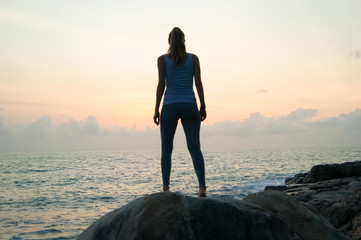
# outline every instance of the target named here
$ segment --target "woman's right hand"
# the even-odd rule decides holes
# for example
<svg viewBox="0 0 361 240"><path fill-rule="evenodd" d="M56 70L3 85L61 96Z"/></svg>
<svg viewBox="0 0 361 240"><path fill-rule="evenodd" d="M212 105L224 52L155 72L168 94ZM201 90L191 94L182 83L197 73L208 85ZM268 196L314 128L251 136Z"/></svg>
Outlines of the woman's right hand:
<svg viewBox="0 0 361 240"><path fill-rule="evenodd" d="M154 115L153 119L155 124L158 126L160 122L160 115L159 111L156 111L154 114Z"/></svg>

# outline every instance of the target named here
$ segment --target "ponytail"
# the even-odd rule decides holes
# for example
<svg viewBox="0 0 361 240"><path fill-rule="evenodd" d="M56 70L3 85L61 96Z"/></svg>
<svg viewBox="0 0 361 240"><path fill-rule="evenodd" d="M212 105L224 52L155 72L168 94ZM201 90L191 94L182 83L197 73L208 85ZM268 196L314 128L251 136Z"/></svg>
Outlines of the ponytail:
<svg viewBox="0 0 361 240"><path fill-rule="evenodd" d="M169 56L174 63L179 64L183 62L187 55L186 51L185 42L185 38L184 34L180 28L176 27L169 33L168 44L169 42L169 48L167 52Z"/></svg>

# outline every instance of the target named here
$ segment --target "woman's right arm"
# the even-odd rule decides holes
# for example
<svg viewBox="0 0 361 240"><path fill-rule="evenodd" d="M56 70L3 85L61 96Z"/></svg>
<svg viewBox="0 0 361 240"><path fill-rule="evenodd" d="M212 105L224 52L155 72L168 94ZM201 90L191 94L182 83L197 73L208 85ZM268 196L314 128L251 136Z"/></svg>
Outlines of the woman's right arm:
<svg viewBox="0 0 361 240"><path fill-rule="evenodd" d="M158 68L158 83L156 93L156 98L155 111L153 119L155 124L158 125L159 125L160 121L160 115L159 110L161 99L162 99L165 88L165 59L164 55L163 55L159 57L157 62Z"/></svg>

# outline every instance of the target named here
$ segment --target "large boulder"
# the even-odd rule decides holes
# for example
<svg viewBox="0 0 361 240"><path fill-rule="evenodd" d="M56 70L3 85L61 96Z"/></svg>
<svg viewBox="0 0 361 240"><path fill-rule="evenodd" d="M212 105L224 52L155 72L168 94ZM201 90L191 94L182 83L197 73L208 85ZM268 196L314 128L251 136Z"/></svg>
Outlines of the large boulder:
<svg viewBox="0 0 361 240"><path fill-rule="evenodd" d="M298 233L303 239L312 240L329 239L327 240L340 239L350 239L337 230L327 221L325 219L301 204L294 198L282 192L269 190L267 191L248 195L242 201L255 204L264 209L266 209L278 216L285 222L287 222L292 230Z"/></svg>
<svg viewBox="0 0 361 240"><path fill-rule="evenodd" d="M78 237L79 240L104 239L124 239L131 240L135 239L158 240L174 239L195 240L208 240L217 239L226 240L230 239L234 240L241 239L253 240L258 239L276 240L283 239L291 240L306 239L314 239L312 238L305 238L300 236L309 236L302 233L303 230L298 229L288 222L287 218L282 216L288 210L275 212L266 208L265 209L256 201L251 201L247 202L234 199L222 200L218 200L210 198L196 198L182 195L178 193L165 192L167 193L156 193L139 198L121 208L111 212L95 222ZM307 215L308 219L300 218L298 223L302 225L307 221L309 225L316 224L311 228L316 229L321 228L326 229L335 234L332 238L328 238L330 234L318 234L319 239L349 239L338 232L330 225L313 215ZM292 199L292 205L283 204L285 208L297 206L299 210L298 202L291 197L284 194L280 198L287 203L287 199ZM266 192L264 198L267 198L268 192ZM311 220L308 218L317 218L317 220ZM300 212L305 216L301 209Z"/></svg>

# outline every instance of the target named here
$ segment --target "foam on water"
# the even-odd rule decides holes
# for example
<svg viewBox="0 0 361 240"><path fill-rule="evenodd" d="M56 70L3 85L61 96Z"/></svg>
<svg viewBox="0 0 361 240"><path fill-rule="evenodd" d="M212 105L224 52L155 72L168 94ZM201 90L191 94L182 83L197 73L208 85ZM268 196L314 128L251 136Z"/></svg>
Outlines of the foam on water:
<svg viewBox="0 0 361 240"><path fill-rule="evenodd" d="M161 191L160 151L123 151L119 152L46 153L16 154L0 154L0 239L73 239L95 220L112 210L118 208L143 195ZM307 171L316 164L329 163L339 163L361 159L361 148L328 148L318 149L262 149L223 151L209 150L204 152L206 167L206 178L208 189L208 196L215 198L236 198L241 199L248 194L261 191L268 185L280 185L284 183L285 178L290 177L297 173ZM197 197L198 185L189 152L179 150L174 152L173 157L171 179L171 190Z"/></svg>

